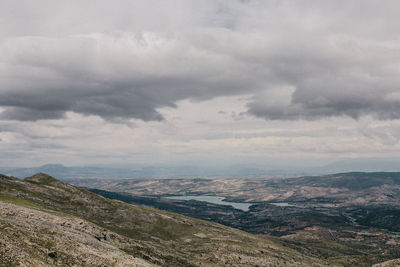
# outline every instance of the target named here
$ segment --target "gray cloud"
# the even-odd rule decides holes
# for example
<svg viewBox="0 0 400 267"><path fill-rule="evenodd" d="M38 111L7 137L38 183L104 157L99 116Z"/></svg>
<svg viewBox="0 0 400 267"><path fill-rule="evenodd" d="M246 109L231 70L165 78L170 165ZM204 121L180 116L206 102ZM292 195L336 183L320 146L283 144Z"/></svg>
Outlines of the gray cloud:
<svg viewBox="0 0 400 267"><path fill-rule="evenodd" d="M89 115L97 115L106 120L119 121L136 118L148 121L164 119L157 109L168 106L173 108L178 100L189 99L201 101L220 96L253 95L248 105L248 113L266 119L277 120L318 119L335 116L348 116L356 119L365 115L372 115L379 119L400 119L400 65L399 43L395 34L399 25L398 15L393 12L399 5L397 1L389 1L377 5L375 1L327 1L323 4L318 1L265 1L205 1L201 5L191 1L178 2L177 7L167 0L163 11L153 11L160 16L147 17L139 13L150 14L156 3L150 0L147 4L128 1L117 7L110 8L104 2L55 6L49 2L39 11L30 11L29 1L22 9L16 10L12 1L4 1L2 11L15 10L15 16L6 15L0 41L0 105L4 110L0 115L0 119L28 121L63 118L68 111ZM360 16L360 6L364 12Z"/></svg>
<svg viewBox="0 0 400 267"><path fill-rule="evenodd" d="M162 34L146 33L148 34L118 36L98 35L81 37L59 38L25 37L8 40L2 47L4 62L4 81L0 91L0 105L7 109L1 114L4 119L29 120L60 118L67 110L89 115L97 115L106 119L123 118L139 118L145 120L159 120L163 117L155 110L160 107L175 106L175 101L187 98L200 99L207 99L217 96L241 93L245 85L253 87L257 81L248 76L246 66L237 61L230 55L226 55L194 44L184 36L177 34L171 37ZM206 34L205 37L214 37Z"/></svg>
<svg viewBox="0 0 400 267"><path fill-rule="evenodd" d="M257 94L248 106L251 114L269 119L281 119L285 120L304 119L316 119L334 116L347 116L357 119L364 115L371 115L378 119L395 119L400 118L400 89L399 70L394 66L400 63L400 57L397 42L372 42L344 37L334 40L334 47L326 40L317 40L312 44L307 44L301 52L294 49L288 49L296 53L272 62L279 67L272 69L281 80L283 88L277 87L270 92ZM292 90L287 90L288 85Z"/></svg>

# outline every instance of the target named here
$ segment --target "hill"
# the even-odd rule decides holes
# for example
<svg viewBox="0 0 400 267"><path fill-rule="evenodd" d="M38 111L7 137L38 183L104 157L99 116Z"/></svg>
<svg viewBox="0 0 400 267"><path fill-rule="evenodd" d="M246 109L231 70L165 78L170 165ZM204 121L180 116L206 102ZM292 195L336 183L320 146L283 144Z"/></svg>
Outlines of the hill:
<svg viewBox="0 0 400 267"><path fill-rule="evenodd" d="M400 257L400 172L350 172L319 176L311 176L283 179L258 180L240 179L184 179L142 180L125 179L117 180L76 180L71 182L87 187L92 191L109 198L116 199L130 203L144 205L218 223L254 234L267 235L269 240L284 241L285 245L307 255L323 259L341 266L368 266ZM248 210L238 209L228 203L224 205L208 201L204 196L224 197L230 202L247 202L250 206ZM169 199L170 196L197 196L197 201L190 197ZM271 236L280 237L275 240Z"/></svg>
<svg viewBox="0 0 400 267"><path fill-rule="evenodd" d="M107 199L85 190L57 180L50 176L41 173L22 180L0 174L0 266L163 266L323 266L323 262L313 257L303 255L276 242L221 225L191 218L168 212Z"/></svg>

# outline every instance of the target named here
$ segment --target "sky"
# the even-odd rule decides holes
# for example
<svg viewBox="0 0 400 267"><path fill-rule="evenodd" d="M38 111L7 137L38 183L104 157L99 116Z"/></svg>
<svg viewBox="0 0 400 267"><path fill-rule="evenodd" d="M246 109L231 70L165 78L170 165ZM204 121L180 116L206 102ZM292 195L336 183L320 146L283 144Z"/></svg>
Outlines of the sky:
<svg viewBox="0 0 400 267"><path fill-rule="evenodd" d="M68 166L97 164L114 165L147 164L252 165L273 167L318 165L341 159L375 158L400 159L400 30L400 1L345 0L309 1L275 0L165 0L161 1L51 0L1 0L0 6L0 166L35 166L48 163L60 163Z"/></svg>

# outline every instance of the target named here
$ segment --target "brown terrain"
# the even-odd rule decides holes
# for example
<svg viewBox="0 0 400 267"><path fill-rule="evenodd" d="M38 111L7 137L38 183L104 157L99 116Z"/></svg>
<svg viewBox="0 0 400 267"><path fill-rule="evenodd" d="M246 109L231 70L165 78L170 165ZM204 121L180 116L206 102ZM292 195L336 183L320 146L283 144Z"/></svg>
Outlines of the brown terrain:
<svg viewBox="0 0 400 267"><path fill-rule="evenodd" d="M0 175L0 266L208 266L324 266L328 264L319 258L302 254L278 242L221 225L151 208L137 206L114 200L109 200L85 190L57 180L45 174L39 174L23 180Z"/></svg>

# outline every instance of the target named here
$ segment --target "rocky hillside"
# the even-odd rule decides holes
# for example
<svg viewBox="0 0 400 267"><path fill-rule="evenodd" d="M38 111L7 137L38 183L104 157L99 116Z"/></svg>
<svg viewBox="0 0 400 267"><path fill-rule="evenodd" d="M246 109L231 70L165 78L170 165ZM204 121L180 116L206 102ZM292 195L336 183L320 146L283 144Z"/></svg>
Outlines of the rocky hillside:
<svg viewBox="0 0 400 267"><path fill-rule="evenodd" d="M315 258L303 255L289 248L272 241L224 226L150 208L132 205L113 200L106 199L95 194L69 184L61 182L45 174L38 174L24 180L0 175L0 266L323 266L323 262Z"/></svg>

